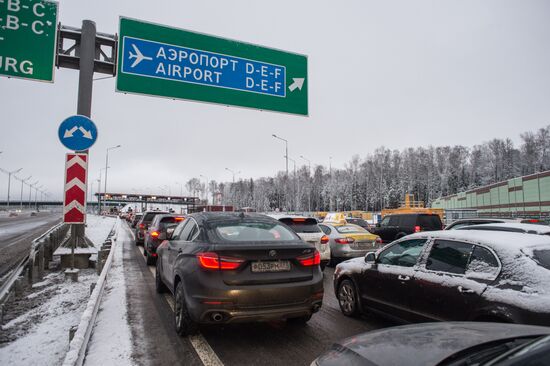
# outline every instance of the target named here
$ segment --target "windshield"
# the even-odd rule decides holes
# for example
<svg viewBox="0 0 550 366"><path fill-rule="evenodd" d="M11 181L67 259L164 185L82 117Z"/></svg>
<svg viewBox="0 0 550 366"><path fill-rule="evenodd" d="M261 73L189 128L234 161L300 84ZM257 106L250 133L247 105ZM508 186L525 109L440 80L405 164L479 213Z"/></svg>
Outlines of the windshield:
<svg viewBox="0 0 550 366"><path fill-rule="evenodd" d="M223 242L290 242L299 240L299 238L291 231L282 225L277 223L257 222L230 222L232 223L221 222L212 225L212 229L216 236L218 238Z"/></svg>
<svg viewBox="0 0 550 366"><path fill-rule="evenodd" d="M343 225L345 226L340 226L336 227L336 230L340 233L344 234L357 233L369 233L367 230L359 226L355 225Z"/></svg>
<svg viewBox="0 0 550 366"><path fill-rule="evenodd" d="M285 218L278 220L290 227L297 233L320 233L321 231L318 225L316 220L312 218L302 219Z"/></svg>

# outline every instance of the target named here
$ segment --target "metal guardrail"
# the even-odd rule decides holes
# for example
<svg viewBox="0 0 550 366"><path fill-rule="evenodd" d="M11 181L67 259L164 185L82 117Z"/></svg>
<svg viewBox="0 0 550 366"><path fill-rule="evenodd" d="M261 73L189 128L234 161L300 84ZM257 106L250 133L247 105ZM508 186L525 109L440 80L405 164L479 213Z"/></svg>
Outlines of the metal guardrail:
<svg viewBox="0 0 550 366"><path fill-rule="evenodd" d="M121 221L118 217L115 225L106 240L102 247L109 246L108 253L104 264L100 264L101 260L101 253L103 249L98 253L98 262L101 272L98 280L91 294L84 312L81 317L80 322L72 340L70 341L69 348L62 365L65 366L82 366L85 358L88 346L94 326L99 308L102 299L110 268L113 261L114 253L117 245L123 245L117 241L120 228Z"/></svg>
<svg viewBox="0 0 550 366"><path fill-rule="evenodd" d="M47 256L51 259L53 253L65 238L68 228L65 224L59 223L37 238L32 241L31 248L28 255L25 256L7 277L5 281L0 287L0 305L3 305L8 298L11 290L16 281L22 274L26 267L29 269L29 277L31 284L35 276L34 269L38 257L38 269L40 273L44 268L44 245L46 242L50 244Z"/></svg>

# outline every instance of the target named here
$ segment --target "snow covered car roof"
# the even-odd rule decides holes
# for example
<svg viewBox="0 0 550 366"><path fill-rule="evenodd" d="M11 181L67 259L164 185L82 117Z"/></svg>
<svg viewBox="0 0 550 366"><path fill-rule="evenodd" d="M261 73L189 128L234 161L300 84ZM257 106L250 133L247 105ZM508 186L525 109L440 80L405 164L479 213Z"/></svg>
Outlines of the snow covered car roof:
<svg viewBox="0 0 550 366"><path fill-rule="evenodd" d="M544 225L535 224L519 223L492 223L486 224L475 225L458 228L457 230L481 230L504 231L508 231L510 232L515 231L519 233L523 233L543 235L550 235L550 226Z"/></svg>
<svg viewBox="0 0 550 366"><path fill-rule="evenodd" d="M422 238L430 238L456 240L460 240L483 245L491 248L498 252L503 251L519 251L526 248L543 247L550 249L550 236L532 235L526 235L522 233L498 231L470 230L443 230L439 231L421 232L406 236L407 239Z"/></svg>

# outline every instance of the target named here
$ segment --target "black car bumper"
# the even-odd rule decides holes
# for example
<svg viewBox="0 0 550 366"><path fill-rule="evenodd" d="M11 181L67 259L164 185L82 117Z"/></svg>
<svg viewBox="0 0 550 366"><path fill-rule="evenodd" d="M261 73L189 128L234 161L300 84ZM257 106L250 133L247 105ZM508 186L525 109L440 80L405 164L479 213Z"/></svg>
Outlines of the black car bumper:
<svg viewBox="0 0 550 366"><path fill-rule="evenodd" d="M186 299L189 312L192 318L200 323L211 324L265 321L278 320L308 316L318 311L322 307L323 291L322 274L314 276L314 280L301 283L287 283L278 285L256 286L228 286L224 284L213 287L203 286L199 283L195 284L193 293Z"/></svg>

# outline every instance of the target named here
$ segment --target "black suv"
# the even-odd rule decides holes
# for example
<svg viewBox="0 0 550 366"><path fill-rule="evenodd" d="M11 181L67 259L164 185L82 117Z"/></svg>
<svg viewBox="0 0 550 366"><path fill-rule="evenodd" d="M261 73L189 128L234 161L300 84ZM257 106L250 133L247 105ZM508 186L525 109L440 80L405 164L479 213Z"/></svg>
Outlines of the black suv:
<svg viewBox="0 0 550 366"><path fill-rule="evenodd" d="M443 225L439 215L435 214L413 213L411 214L394 214L385 216L381 222L376 227L370 230L372 233L380 236L384 243L388 243L401 238L407 235L419 232L441 230Z"/></svg>
<svg viewBox="0 0 550 366"><path fill-rule="evenodd" d="M150 225L156 215L163 214L169 214L169 212L163 211L145 211L142 217L136 226L135 235L135 241L136 245L144 244L145 236L146 232L147 232Z"/></svg>

